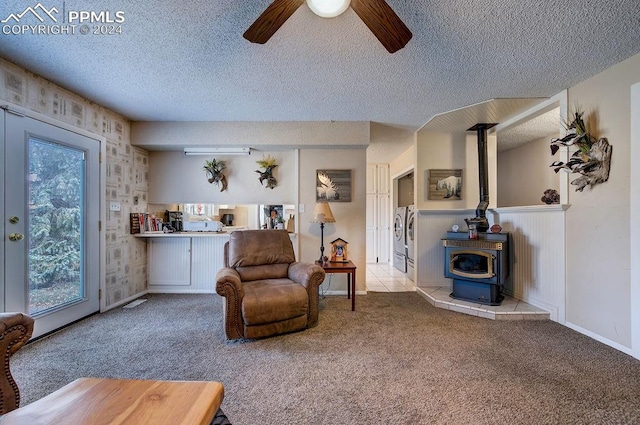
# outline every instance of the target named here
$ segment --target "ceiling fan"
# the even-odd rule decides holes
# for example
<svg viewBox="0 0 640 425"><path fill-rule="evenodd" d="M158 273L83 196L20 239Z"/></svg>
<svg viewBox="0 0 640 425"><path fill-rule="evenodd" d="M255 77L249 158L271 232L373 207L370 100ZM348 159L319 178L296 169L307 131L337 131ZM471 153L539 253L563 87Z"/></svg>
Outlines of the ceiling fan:
<svg viewBox="0 0 640 425"><path fill-rule="evenodd" d="M266 43L270 38L299 7L306 1L313 12L323 17L332 17L337 16L343 12L350 6L389 52L393 53L403 48L412 37L412 33L392 9L385 0L275 0L267 8L247 30L242 36L251 42L262 44ZM328 5L329 9L323 7Z"/></svg>

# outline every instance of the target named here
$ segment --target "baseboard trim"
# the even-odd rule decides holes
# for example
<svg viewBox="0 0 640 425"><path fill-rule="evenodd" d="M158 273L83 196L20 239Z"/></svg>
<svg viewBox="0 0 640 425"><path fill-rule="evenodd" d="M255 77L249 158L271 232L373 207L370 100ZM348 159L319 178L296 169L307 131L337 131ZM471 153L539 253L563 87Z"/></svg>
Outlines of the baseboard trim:
<svg viewBox="0 0 640 425"><path fill-rule="evenodd" d="M217 292L213 289L208 290L206 289L171 289L155 288L151 288L147 290L148 293L159 294L163 294L161 293L168 294L214 294Z"/></svg>
<svg viewBox="0 0 640 425"><path fill-rule="evenodd" d="M570 322L566 321L562 324L573 330L582 334L598 341L615 349L633 357L635 357L632 349L621 344L599 335L595 333Z"/></svg>
<svg viewBox="0 0 640 425"><path fill-rule="evenodd" d="M343 291L329 291L321 292L321 295L330 296L347 296L347 291L345 290ZM367 291L356 291L356 296L360 296L367 295Z"/></svg>

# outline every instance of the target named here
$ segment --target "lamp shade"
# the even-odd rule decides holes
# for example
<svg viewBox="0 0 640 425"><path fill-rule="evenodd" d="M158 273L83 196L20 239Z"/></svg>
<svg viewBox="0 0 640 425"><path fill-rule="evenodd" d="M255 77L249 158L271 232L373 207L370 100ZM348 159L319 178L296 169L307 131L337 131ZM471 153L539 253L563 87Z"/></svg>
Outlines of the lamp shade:
<svg viewBox="0 0 640 425"><path fill-rule="evenodd" d="M335 219L331 210L328 202L317 202L314 209L313 214L312 222L319 223L334 223Z"/></svg>

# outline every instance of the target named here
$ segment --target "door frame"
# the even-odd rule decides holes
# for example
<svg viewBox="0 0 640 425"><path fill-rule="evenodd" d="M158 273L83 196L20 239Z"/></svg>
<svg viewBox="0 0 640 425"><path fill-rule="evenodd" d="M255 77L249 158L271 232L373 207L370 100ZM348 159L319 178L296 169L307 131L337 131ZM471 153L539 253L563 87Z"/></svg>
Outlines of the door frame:
<svg viewBox="0 0 640 425"><path fill-rule="evenodd" d="M631 325L631 355L640 361L640 266L631 259L630 281ZM638 159L640 159L640 148L637 147L640 142L638 119L640 116L640 82L633 84L630 88L630 124L631 164L637 164ZM638 167L630 166L630 207L631 217L633 217L633 213L637 211L640 206L640 184L637 179L640 177L640 171ZM630 249L631 254L630 259L637 258L640 253L640 243L638 239L640 236L640 226L637 221L632 219L630 223L631 244Z"/></svg>
<svg viewBox="0 0 640 425"><path fill-rule="evenodd" d="M7 112L25 116L79 135L99 141L99 188L100 192L99 199L99 224L100 228L99 233L99 304L100 312L104 312L106 308L106 240L104 225L106 225L106 167L105 167L107 139L103 136L99 135L64 122L30 110L24 108L6 101L0 101L0 108ZM3 212L5 208L4 199L4 186L5 184L4 177L0 177L0 208ZM0 300L4 306L5 301L4 296L5 290L4 273L0 275ZM3 138L5 132L4 113L2 113L0 121L0 129ZM0 232L5 238L5 223L0 219ZM0 160L4 164L5 155L3 143L3 149L0 149ZM4 259L4 242L0 246L0 258Z"/></svg>

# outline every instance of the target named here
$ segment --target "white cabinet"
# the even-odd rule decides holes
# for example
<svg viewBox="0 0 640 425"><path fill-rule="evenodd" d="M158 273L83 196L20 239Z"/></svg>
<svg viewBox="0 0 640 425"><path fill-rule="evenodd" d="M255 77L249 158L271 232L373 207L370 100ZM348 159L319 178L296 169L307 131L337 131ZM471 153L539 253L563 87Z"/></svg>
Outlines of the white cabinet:
<svg viewBox="0 0 640 425"><path fill-rule="evenodd" d="M390 190L389 171L389 164L369 163L367 164L366 181L366 188L367 194L377 194L379 193L388 194Z"/></svg>
<svg viewBox="0 0 640 425"><path fill-rule="evenodd" d="M215 279L217 272L224 266L224 245L229 239L229 234L197 233L188 234L142 234L135 236L146 239L148 246L147 266L148 272L148 291L152 293L215 293L216 283ZM291 232L290 236L297 256L297 250L296 235Z"/></svg>
<svg viewBox="0 0 640 425"><path fill-rule="evenodd" d="M228 239L228 235L194 236L181 236L166 237L160 236L146 238L148 245L148 291L154 293L215 293L215 277L218 271L223 265L223 250L224 244Z"/></svg>
<svg viewBox="0 0 640 425"><path fill-rule="evenodd" d="M370 263L388 263L390 260L390 232L392 212L390 209L390 197L389 164L371 163L367 164L366 185L367 189L366 202L366 261Z"/></svg>
<svg viewBox="0 0 640 425"><path fill-rule="evenodd" d="M377 164L377 193L384 193L388 194L390 191L389 168L389 164Z"/></svg>
<svg viewBox="0 0 640 425"><path fill-rule="evenodd" d="M366 194L375 194L377 190L377 164L372 163L368 163L366 170Z"/></svg>
<svg viewBox="0 0 640 425"><path fill-rule="evenodd" d="M390 208L390 194L379 194L377 197L377 262L382 263L389 263L391 259L390 249L391 239L391 232L392 212Z"/></svg>
<svg viewBox="0 0 640 425"><path fill-rule="evenodd" d="M148 240L148 285L165 287L170 286L189 286L191 279L191 238L156 238Z"/></svg>
<svg viewBox="0 0 640 425"><path fill-rule="evenodd" d="M378 239L377 226L377 216L378 212L377 201L377 195L373 194L367 194L366 197L366 263L375 263L376 261Z"/></svg>
<svg viewBox="0 0 640 425"><path fill-rule="evenodd" d="M224 243L228 241L228 237L200 237L192 239L191 274L191 288L193 291L210 292L215 292L215 277L218 271L223 267L224 251Z"/></svg>

